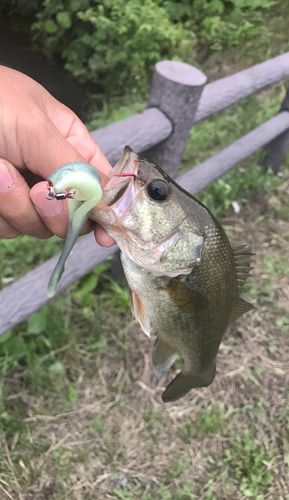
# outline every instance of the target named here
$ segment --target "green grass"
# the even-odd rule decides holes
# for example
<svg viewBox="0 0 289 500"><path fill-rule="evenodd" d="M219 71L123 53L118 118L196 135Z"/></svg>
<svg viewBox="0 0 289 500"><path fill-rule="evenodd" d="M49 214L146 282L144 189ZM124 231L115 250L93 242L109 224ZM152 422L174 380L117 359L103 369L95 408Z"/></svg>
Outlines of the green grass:
<svg viewBox="0 0 289 500"><path fill-rule="evenodd" d="M212 436L216 435L221 432L224 421L224 408L220 404L216 404L211 407L205 409L200 417L185 424L180 431L181 436L188 444L191 439L196 439L201 440L208 436Z"/></svg>
<svg viewBox="0 0 289 500"><path fill-rule="evenodd" d="M272 484L273 480L273 476L269 470L271 462L276 454L274 450L267 450L261 443L256 440L252 439L250 430L246 429L242 436L237 436L236 439L231 441L229 448L224 451L224 460L233 471L235 478L239 483L240 491L247 497L253 497L262 500L264 497L262 493L268 485Z"/></svg>
<svg viewBox="0 0 289 500"><path fill-rule="evenodd" d="M18 278L30 270L53 256L60 251L63 245L63 240L54 236L53 238L46 240L37 240L34 238L26 235L22 235L15 239L8 240L2 239L0 249L0 290L6 283L7 279L14 280Z"/></svg>

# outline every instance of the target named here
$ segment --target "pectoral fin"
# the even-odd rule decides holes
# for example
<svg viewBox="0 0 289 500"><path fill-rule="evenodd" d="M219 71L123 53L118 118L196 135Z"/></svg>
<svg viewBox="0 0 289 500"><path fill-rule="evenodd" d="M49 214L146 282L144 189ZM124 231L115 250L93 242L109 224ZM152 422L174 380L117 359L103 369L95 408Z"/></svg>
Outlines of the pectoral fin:
<svg viewBox="0 0 289 500"><path fill-rule="evenodd" d="M158 336L154 346L152 358L153 364L153 370L157 378L160 379L170 368L174 362L177 356L176 349L167 342L164 337L160 334Z"/></svg>
<svg viewBox="0 0 289 500"><path fill-rule="evenodd" d="M204 372L198 374L194 374L182 371L178 374L168 386L162 395L162 400L165 402L175 401L182 397L193 388L204 387L210 385L213 381L215 377L216 369L215 364L212 368Z"/></svg>
<svg viewBox="0 0 289 500"><path fill-rule="evenodd" d="M178 280L179 279L174 279L169 287L165 291L177 307L181 310L186 313L191 313L200 311L205 309L208 305L207 301L200 293L196 291L185 283Z"/></svg>
<svg viewBox="0 0 289 500"><path fill-rule="evenodd" d="M134 291L130 290L131 296L132 308L132 312L135 317L139 322L142 329L147 336L150 337L150 319L148 314L145 308L143 303L139 297Z"/></svg>

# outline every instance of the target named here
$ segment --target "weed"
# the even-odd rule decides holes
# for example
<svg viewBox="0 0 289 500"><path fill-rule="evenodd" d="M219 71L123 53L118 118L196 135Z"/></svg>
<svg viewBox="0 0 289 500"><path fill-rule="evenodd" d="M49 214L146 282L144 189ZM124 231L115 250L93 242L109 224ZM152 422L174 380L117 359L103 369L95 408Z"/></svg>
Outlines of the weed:
<svg viewBox="0 0 289 500"><path fill-rule="evenodd" d="M181 437L188 443L191 439L203 439L207 434L212 436L218 434L221 430L223 425L224 419L224 410L222 405L216 404L206 409L203 413L200 418L184 425L181 429L180 432Z"/></svg>
<svg viewBox="0 0 289 500"><path fill-rule="evenodd" d="M223 454L225 463L228 463L233 470L235 477L239 483L240 490L245 496L250 497L258 498L262 499L262 492L267 485L271 484L273 480L273 476L270 471L270 461L275 457L275 451L271 450L266 450L262 444L251 437L251 431L248 429L244 431L243 436L237 436L235 440L231 441L231 445Z"/></svg>
<svg viewBox="0 0 289 500"><path fill-rule="evenodd" d="M165 473L169 480L176 479L178 478L187 470L191 463L191 457L185 453L184 453L181 459L182 460L177 460L174 458L170 459L169 463L166 469Z"/></svg>
<svg viewBox="0 0 289 500"><path fill-rule="evenodd" d="M2 239L0 249L0 289L8 283L20 277L25 273L53 256L60 251L63 245L63 240L56 237L46 240L36 240L35 238L26 235L22 235L17 238L8 240ZM37 241L37 246L35 243Z"/></svg>

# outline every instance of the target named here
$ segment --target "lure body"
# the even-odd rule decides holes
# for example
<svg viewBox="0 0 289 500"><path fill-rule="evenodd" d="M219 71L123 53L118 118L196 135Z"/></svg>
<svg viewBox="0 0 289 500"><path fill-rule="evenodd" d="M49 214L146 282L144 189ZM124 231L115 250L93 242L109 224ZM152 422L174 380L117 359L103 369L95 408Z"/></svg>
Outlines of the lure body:
<svg viewBox="0 0 289 500"><path fill-rule="evenodd" d="M99 202L102 196L101 183L101 178L99 173L95 168L88 164L81 162L72 162L64 165L55 170L49 177L48 181L50 188L49 194L54 197L59 193L63 194L63 191L73 189L66 197L70 198L68 202L68 208L69 218L67 235L64 246L57 264L52 274L48 285L47 296L50 298L55 295L57 284L63 274L65 262L94 206Z"/></svg>

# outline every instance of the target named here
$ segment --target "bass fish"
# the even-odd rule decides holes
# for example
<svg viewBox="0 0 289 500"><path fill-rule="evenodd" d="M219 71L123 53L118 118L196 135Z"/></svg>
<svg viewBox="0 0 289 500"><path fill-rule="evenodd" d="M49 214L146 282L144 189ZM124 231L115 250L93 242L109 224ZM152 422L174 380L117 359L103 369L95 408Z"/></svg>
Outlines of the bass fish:
<svg viewBox="0 0 289 500"><path fill-rule="evenodd" d="M251 250L243 246L232 248L224 230L218 221L204 205L181 187L157 165L141 158L126 145L123 156L111 171L111 178L102 193L102 204L93 208L88 216L99 223L115 239L121 250L121 259L131 294L132 311L147 336L152 328L157 337L153 348L152 361L154 373L159 379L170 369L179 353L184 357L184 367L167 387L162 396L164 402L174 401L182 397L193 388L208 386L214 381L216 370L216 358L222 337L230 324L253 306L239 297L250 271Z"/></svg>

